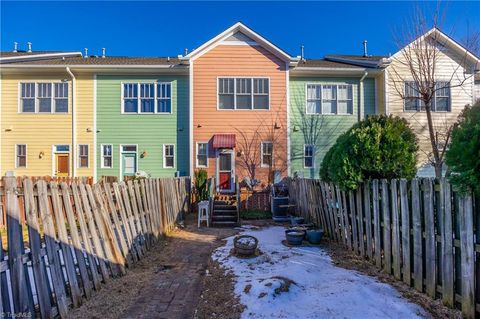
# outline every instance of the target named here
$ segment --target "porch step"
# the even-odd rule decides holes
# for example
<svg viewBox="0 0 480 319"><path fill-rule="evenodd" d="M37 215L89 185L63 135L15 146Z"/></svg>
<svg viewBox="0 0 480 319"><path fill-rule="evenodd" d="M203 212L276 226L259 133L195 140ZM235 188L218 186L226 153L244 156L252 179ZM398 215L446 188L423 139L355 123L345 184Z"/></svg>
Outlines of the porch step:
<svg viewBox="0 0 480 319"><path fill-rule="evenodd" d="M238 226L238 222L234 221L212 221L212 225L218 227L233 227Z"/></svg>
<svg viewBox="0 0 480 319"><path fill-rule="evenodd" d="M237 204L238 206L236 195L232 194L216 194L214 197L213 206L213 210L211 218L212 224L213 226L222 227L234 227L238 225Z"/></svg>
<svg viewBox="0 0 480 319"><path fill-rule="evenodd" d="M213 222L218 221L232 221L236 222L237 218L236 215L232 216L233 215L216 215L211 217Z"/></svg>
<svg viewBox="0 0 480 319"><path fill-rule="evenodd" d="M235 216L235 218L237 214L236 210L216 210L215 208L213 215L213 217L218 216L216 215Z"/></svg>

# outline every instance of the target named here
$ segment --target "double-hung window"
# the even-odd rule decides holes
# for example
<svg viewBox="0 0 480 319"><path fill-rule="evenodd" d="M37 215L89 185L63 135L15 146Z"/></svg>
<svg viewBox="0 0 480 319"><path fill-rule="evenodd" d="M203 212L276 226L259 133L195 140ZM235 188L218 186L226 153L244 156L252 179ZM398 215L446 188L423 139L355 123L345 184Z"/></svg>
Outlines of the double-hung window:
<svg viewBox="0 0 480 319"><path fill-rule="evenodd" d="M52 84L50 83L38 83L37 88L38 86L38 97L37 95L38 103L38 112L41 113L51 113L52 111Z"/></svg>
<svg viewBox="0 0 480 319"><path fill-rule="evenodd" d="M304 145L304 168L313 168L314 166L314 145Z"/></svg>
<svg viewBox="0 0 480 319"><path fill-rule="evenodd" d="M338 96L337 105L337 113L340 114L352 114L353 112L353 97L352 86L350 85L338 85L337 88L337 98Z"/></svg>
<svg viewBox="0 0 480 319"><path fill-rule="evenodd" d="M138 113L138 87L137 83L125 83L123 86L123 112L126 113Z"/></svg>
<svg viewBox="0 0 480 319"><path fill-rule="evenodd" d="M198 143L197 144L197 152L196 156L197 158L196 166L199 167L205 168L208 167L208 143L200 142Z"/></svg>
<svg viewBox="0 0 480 319"><path fill-rule="evenodd" d="M171 83L165 82L163 83L157 83L157 91L156 89L157 97L157 112L160 113L171 113Z"/></svg>
<svg viewBox="0 0 480 319"><path fill-rule="evenodd" d="M67 113L68 111L68 83L55 83L54 85L55 89L54 98L54 109L56 113Z"/></svg>
<svg viewBox="0 0 480 319"><path fill-rule="evenodd" d="M219 109L235 109L235 88L234 79L232 78L221 78L219 79L218 88L218 92L219 106L218 104Z"/></svg>
<svg viewBox="0 0 480 319"><path fill-rule="evenodd" d="M261 143L261 166L264 167L269 167L272 165L273 153L273 143L268 141L265 141Z"/></svg>
<svg viewBox="0 0 480 319"><path fill-rule="evenodd" d="M431 110L433 112L447 112L451 111L451 101L450 82L443 81L439 81L435 83L435 92L433 98L432 97ZM425 106L424 102L421 98L418 87L417 83L413 81L405 81L404 106L404 111L425 111Z"/></svg>
<svg viewBox="0 0 480 319"><path fill-rule="evenodd" d="M20 104L19 111L23 113L68 113L68 83L61 82L47 83L49 82L35 83L20 83Z"/></svg>
<svg viewBox="0 0 480 319"><path fill-rule="evenodd" d="M141 113L148 114L171 113L172 109L172 101L171 82L160 82L156 83L150 82L152 83L124 83L122 88L123 92L122 113Z"/></svg>
<svg viewBox="0 0 480 319"><path fill-rule="evenodd" d="M102 158L101 167L104 168L112 168L113 164L112 158L113 154L113 145L111 144L102 144L101 146Z"/></svg>
<svg viewBox="0 0 480 319"><path fill-rule="evenodd" d="M322 88L322 113L325 114L336 114L337 112L337 87L334 85L323 85Z"/></svg>
<svg viewBox="0 0 480 319"><path fill-rule="evenodd" d="M269 78L253 78L243 77L241 78L218 78L218 109L259 110L269 110Z"/></svg>
<svg viewBox="0 0 480 319"><path fill-rule="evenodd" d="M174 168L175 158L175 148L173 144L167 144L163 145L163 164L164 168Z"/></svg>
<svg viewBox="0 0 480 319"><path fill-rule="evenodd" d="M154 113L155 111L155 87L153 83L141 83L140 86L140 97L141 113Z"/></svg>
<svg viewBox="0 0 480 319"><path fill-rule="evenodd" d="M35 95L36 89L36 84L34 83L21 83L21 112L26 113L34 113L36 110L35 104L36 97L35 99L36 93Z"/></svg>
<svg viewBox="0 0 480 319"><path fill-rule="evenodd" d="M78 167L81 168L88 168L89 166L89 148L88 144L82 144L78 145Z"/></svg>
<svg viewBox="0 0 480 319"><path fill-rule="evenodd" d="M269 109L269 79L265 78L256 78L254 79L253 80L254 88L253 101L254 99L253 108L256 109Z"/></svg>
<svg viewBox="0 0 480 319"><path fill-rule="evenodd" d="M26 144L18 144L15 146L16 150L16 160L15 165L16 163L16 168L24 168L27 166L26 157Z"/></svg>
<svg viewBox="0 0 480 319"><path fill-rule="evenodd" d="M434 107L435 111L440 112L446 112L450 111L450 84L451 83L442 81L442 82L438 81L440 82L436 82L436 89L435 94Z"/></svg>
<svg viewBox="0 0 480 319"><path fill-rule="evenodd" d="M307 84L306 89L306 114L341 114L348 115L353 114L353 88L351 84Z"/></svg>
<svg viewBox="0 0 480 319"><path fill-rule="evenodd" d="M317 85L309 84L311 85L307 85L307 104L306 113L309 114L320 114L321 112L321 85Z"/></svg>

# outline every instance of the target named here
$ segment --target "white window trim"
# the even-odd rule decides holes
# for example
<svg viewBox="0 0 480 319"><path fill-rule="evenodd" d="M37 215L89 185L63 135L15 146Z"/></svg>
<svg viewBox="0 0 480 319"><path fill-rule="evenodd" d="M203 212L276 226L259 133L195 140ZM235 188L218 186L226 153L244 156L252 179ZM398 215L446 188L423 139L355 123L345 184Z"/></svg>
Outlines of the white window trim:
<svg viewBox="0 0 480 319"><path fill-rule="evenodd" d="M271 105L271 78L262 76L217 76L216 82L217 92L216 90L217 102L217 110L222 111L270 111ZM223 109L219 107L219 79L234 79L234 109ZM237 109L237 100L236 85L237 79L251 79L251 109ZM268 109L258 109L254 108L254 97L253 80L256 79L268 79ZM259 95L267 95L265 94L256 94Z"/></svg>
<svg viewBox="0 0 480 319"><path fill-rule="evenodd" d="M173 114L173 81L146 82L137 82L133 81L131 82L127 81L120 83L121 87L121 114L130 115L134 114L149 115L168 115ZM141 108L140 85L142 84L154 84L154 112L141 112ZM137 112L126 112L124 106L125 106L124 87L125 84L137 84ZM159 84L170 84L170 112L158 112L158 101L161 97L158 97L157 86Z"/></svg>
<svg viewBox="0 0 480 319"><path fill-rule="evenodd" d="M101 168L104 169L109 169L113 168L113 144L102 144L100 145L101 151ZM111 148L111 156L110 154L111 160L111 166L104 166L104 157L103 147L105 146L110 146Z"/></svg>
<svg viewBox="0 0 480 319"><path fill-rule="evenodd" d="M261 144L261 167L266 168L270 167L270 164L267 164L263 162L264 150L264 143L268 143L272 144L272 153L270 154L272 162L273 162L273 142L271 141L262 141Z"/></svg>
<svg viewBox="0 0 480 319"><path fill-rule="evenodd" d="M354 92L354 85L351 83L318 83L307 82L305 85L305 115L316 115L339 116L353 116L355 107L354 104L355 99ZM352 113L338 113L338 86L345 85L350 87L352 91ZM323 86L325 85L335 86L337 91L336 99L337 105L337 113L323 113ZM320 113L314 113L308 112L308 86L320 86Z"/></svg>
<svg viewBox="0 0 480 319"><path fill-rule="evenodd" d="M28 168L28 156L27 144L15 144L15 168L19 168L24 169ZM25 166L19 166L18 163L18 146L21 146L19 145L24 145L25 147Z"/></svg>
<svg viewBox="0 0 480 319"><path fill-rule="evenodd" d="M175 144L163 144L162 150L163 168L166 169L175 169L176 167L176 149ZM173 165L172 167L168 166L166 166L166 156L165 147L167 146L173 146Z"/></svg>
<svg viewBox="0 0 480 319"><path fill-rule="evenodd" d="M313 144L304 144L303 151L303 165L304 169L308 169L315 168L315 145ZM311 167L307 166L305 166L305 160L306 156L305 155L305 151L307 146L311 146L312 148L312 165Z"/></svg>
<svg viewBox="0 0 480 319"><path fill-rule="evenodd" d="M208 168L209 166L209 143L207 142L200 141L196 142L196 167L199 168ZM202 165L199 165L198 160L198 145L201 144L206 144L206 148L207 164L206 166Z"/></svg>
<svg viewBox="0 0 480 319"><path fill-rule="evenodd" d="M449 97L449 101L448 110L446 111L437 111L436 108L436 97L437 91L436 89L432 100L432 108L431 112L440 113L451 113L452 111L452 100L451 83L448 87L450 96ZM415 109L417 110L407 110L406 107L406 98L404 98L403 101L403 111L407 113L410 113L425 112L425 110L422 110L420 105ZM405 87L407 82L416 82L413 80L407 80L409 81L404 81L403 85L404 93L405 95ZM439 79L440 80L435 80L435 83L442 82L446 82L450 83L452 81L447 80L443 80ZM421 101L420 99L416 99L417 101Z"/></svg>
<svg viewBox="0 0 480 319"><path fill-rule="evenodd" d="M80 169L89 169L90 167L90 149L89 144L78 144L77 147L77 152L78 156L77 161L77 168ZM81 146L87 146L87 166L81 166L81 157L80 150Z"/></svg>
<svg viewBox="0 0 480 319"><path fill-rule="evenodd" d="M17 86L18 90L17 105L17 114L23 114L30 115L35 114L40 115L44 114L49 115L53 114L64 115L70 114L70 86L69 82L65 82L61 80L57 80L53 81L49 80L44 81L40 80L38 81L19 81ZM39 112L38 91L38 84L45 84L52 84L51 108L51 112ZM59 83L66 83L68 96L67 99L67 108L68 106L67 112L55 112L55 84ZM34 84L35 88L34 105L34 112L23 112L22 103L22 84Z"/></svg>

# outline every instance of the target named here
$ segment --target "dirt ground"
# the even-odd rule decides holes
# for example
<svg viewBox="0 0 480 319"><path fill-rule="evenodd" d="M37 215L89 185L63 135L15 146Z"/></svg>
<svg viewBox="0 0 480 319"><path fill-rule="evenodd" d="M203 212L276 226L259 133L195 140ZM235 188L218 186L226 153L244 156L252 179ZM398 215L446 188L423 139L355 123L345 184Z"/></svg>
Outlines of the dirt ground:
<svg viewBox="0 0 480 319"><path fill-rule="evenodd" d="M207 287L211 277L207 273L216 273L214 265L210 265L209 271L207 272L211 254L215 248L223 244L222 239L235 234L235 230L227 228L197 228L195 219L191 215L186 222L187 228L173 231L168 237L159 241L135 267L128 270L125 276L111 280L105 285L80 307L70 312L69 318L166 318L170 319L181 318L207 318L199 314L195 315L197 305L206 281ZM235 299L233 295L233 284L231 278L224 277L222 285L216 284L221 292L219 301L226 303ZM224 294L228 290L231 294ZM230 310L232 302L229 302Z"/></svg>
<svg viewBox="0 0 480 319"><path fill-rule="evenodd" d="M87 302L70 313L70 318L152 318L239 319L245 307L234 294L234 277L226 272L218 263L212 261L210 257L214 249L224 244L223 238L234 235L237 231L229 228L197 228L195 219L191 215L186 222L187 228L176 230L163 240L159 241L135 267L129 270L125 276L111 280ZM441 319L454 318L461 318L460 312L446 307L438 300L433 300L402 283L395 280L392 276L379 271L373 264L348 251L340 244L325 240L321 247L328 251L337 266L352 269L376 278L395 287L404 297L421 306L435 317ZM258 220L246 223L261 227L279 224L269 221Z"/></svg>

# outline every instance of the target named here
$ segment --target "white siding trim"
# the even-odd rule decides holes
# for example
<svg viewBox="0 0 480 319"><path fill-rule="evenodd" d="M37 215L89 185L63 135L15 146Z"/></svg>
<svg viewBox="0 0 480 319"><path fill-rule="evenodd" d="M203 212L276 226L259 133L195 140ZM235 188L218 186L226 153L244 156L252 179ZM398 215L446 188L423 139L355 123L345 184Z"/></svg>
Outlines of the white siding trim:
<svg viewBox="0 0 480 319"><path fill-rule="evenodd" d="M193 91L194 85L193 74L194 62L190 60L189 77L189 175L192 179L193 177L193 156L194 152L193 149L194 145L193 140L193 114L194 98Z"/></svg>
<svg viewBox="0 0 480 319"><path fill-rule="evenodd" d="M93 74L93 113L94 111L93 118L93 177L95 183L97 180L97 74ZM112 160L112 165L113 163L113 158ZM113 150L112 148L112 152L113 154Z"/></svg>
<svg viewBox="0 0 480 319"><path fill-rule="evenodd" d="M291 117L290 110L290 86L289 79L290 75L289 68L289 63L286 63L286 95L287 125L287 133L286 131L287 137L287 176L291 176L291 125L290 120L291 122L290 115Z"/></svg>

